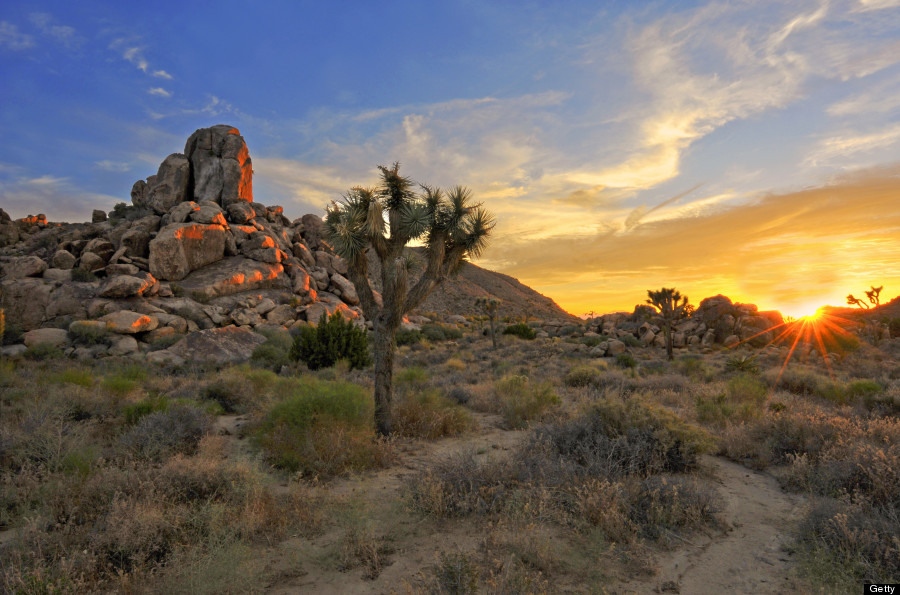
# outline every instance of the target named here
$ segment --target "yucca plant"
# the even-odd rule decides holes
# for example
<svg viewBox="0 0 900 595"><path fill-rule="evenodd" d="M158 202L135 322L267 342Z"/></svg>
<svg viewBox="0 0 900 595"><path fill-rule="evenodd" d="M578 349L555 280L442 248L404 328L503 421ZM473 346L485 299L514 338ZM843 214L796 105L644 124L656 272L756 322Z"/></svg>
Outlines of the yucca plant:
<svg viewBox="0 0 900 595"><path fill-rule="evenodd" d="M490 333L493 348L496 349L497 345L495 326L497 316L497 312L500 304L500 300L492 297L478 297L476 300L476 306L482 308L488 317L489 321Z"/></svg>
<svg viewBox="0 0 900 595"><path fill-rule="evenodd" d="M391 431L390 405L392 396L392 380L396 335L404 314L419 306L435 288L449 276L458 272L460 265L467 257L480 255L485 248L495 219L478 204L473 204L471 191L458 185L446 193L438 188L417 185L409 178L399 175L399 162L391 167L379 166L382 178L380 186L374 189L357 187L348 191L340 202L333 202L325 216L325 231L333 249L347 261L350 279L356 288L364 314L373 324L375 379L374 387L375 421L378 432L387 436ZM367 254L371 250L380 262L382 295L380 300L369 283ZM425 251L425 266L420 275L414 271L413 263L404 251L408 242L420 241ZM410 272L414 278L410 287Z"/></svg>

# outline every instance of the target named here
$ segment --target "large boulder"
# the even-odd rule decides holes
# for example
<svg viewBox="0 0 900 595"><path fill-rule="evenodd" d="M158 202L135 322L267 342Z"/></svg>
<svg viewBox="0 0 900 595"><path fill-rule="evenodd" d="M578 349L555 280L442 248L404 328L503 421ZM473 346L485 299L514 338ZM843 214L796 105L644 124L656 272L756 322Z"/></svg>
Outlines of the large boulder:
<svg viewBox="0 0 900 595"><path fill-rule="evenodd" d="M269 288L287 288L290 282L284 274L284 267L280 264L270 264L238 256L226 258L195 271L186 277L180 284L188 295L199 293L211 298L228 295L240 292Z"/></svg>
<svg viewBox="0 0 900 595"><path fill-rule="evenodd" d="M190 333L166 351L187 361L213 362L218 364L243 362L249 359L254 349L265 341L265 337L246 328L228 326L226 327L209 329Z"/></svg>
<svg viewBox="0 0 900 595"><path fill-rule="evenodd" d="M331 282L341 293L340 297L341 297L343 301L352 306L358 305L360 302L356 289L353 283L342 275L336 273L331 276Z"/></svg>
<svg viewBox="0 0 900 595"><path fill-rule="evenodd" d="M34 347L38 345L46 345L54 347L59 347L65 344L68 339L68 334L65 329L49 328L41 328L26 332L23 337L24 343L27 347Z"/></svg>
<svg viewBox="0 0 900 595"><path fill-rule="evenodd" d="M147 204L159 215L165 214L171 208L187 199L187 195L191 173L188 158L182 154L175 153L170 155L161 163L153 186L148 193Z"/></svg>
<svg viewBox="0 0 900 595"><path fill-rule="evenodd" d="M252 202L252 164L246 144L238 129L228 125L217 125L209 128L199 129L190 136L185 146L185 153L190 162L193 172L194 186L192 199L198 202L205 200L216 202L224 208L237 201Z"/></svg>
<svg viewBox="0 0 900 595"><path fill-rule="evenodd" d="M149 245L150 254L149 263L150 272L154 277L164 280L180 280L185 278L190 272L220 260L224 257L227 230L221 225L207 225L196 223L179 223L169 225L162 229Z"/></svg>
<svg viewBox="0 0 900 595"><path fill-rule="evenodd" d="M48 267L47 262L36 256L26 256L22 257L14 258L1 266L6 279L17 279L29 277L39 277Z"/></svg>
<svg viewBox="0 0 900 595"><path fill-rule="evenodd" d="M26 278L26 279L3 281L2 286L2 295L0 295L0 304L4 310L7 325L15 324L24 330L31 330L39 327L45 318L45 311L47 307L52 289L52 285L36 278Z"/></svg>
<svg viewBox="0 0 900 595"><path fill-rule="evenodd" d="M154 316L126 310L122 310L103 316L98 320L105 322L109 331L121 334L134 334L154 330L159 324L158 319Z"/></svg>
<svg viewBox="0 0 900 595"><path fill-rule="evenodd" d="M141 295L153 286L156 280L152 278L144 278L128 275L119 275L108 278L101 287L99 293L100 297L115 298L124 298Z"/></svg>

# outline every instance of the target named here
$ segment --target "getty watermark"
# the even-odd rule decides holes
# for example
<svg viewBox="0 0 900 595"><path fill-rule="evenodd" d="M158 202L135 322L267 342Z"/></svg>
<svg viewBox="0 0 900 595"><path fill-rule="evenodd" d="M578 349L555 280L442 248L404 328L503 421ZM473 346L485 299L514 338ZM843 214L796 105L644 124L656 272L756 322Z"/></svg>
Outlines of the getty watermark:
<svg viewBox="0 0 900 595"><path fill-rule="evenodd" d="M873 594L900 595L900 584L865 584L863 592L865 594Z"/></svg>

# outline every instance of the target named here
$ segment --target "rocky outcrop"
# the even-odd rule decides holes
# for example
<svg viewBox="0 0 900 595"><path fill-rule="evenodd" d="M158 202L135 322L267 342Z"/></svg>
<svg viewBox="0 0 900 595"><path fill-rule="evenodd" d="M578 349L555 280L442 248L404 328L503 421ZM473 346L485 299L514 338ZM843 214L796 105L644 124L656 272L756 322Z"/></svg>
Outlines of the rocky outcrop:
<svg viewBox="0 0 900 595"><path fill-rule="evenodd" d="M219 364L240 362L249 359L254 349L265 341L265 337L248 329L230 326L191 333L165 351L186 361L210 362Z"/></svg>
<svg viewBox="0 0 900 595"><path fill-rule="evenodd" d="M208 200L219 204L224 208L237 201L253 202L252 183L252 163L246 143L236 128L226 125L218 125L212 127L198 130L189 137L185 146L185 154L189 160L193 174L193 200L197 202Z"/></svg>

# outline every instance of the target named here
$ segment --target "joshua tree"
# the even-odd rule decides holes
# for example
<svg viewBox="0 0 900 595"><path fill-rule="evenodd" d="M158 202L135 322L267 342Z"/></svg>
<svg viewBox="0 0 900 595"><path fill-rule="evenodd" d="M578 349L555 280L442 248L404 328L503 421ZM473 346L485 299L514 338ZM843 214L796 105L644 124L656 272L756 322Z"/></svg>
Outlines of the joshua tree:
<svg viewBox="0 0 900 595"><path fill-rule="evenodd" d="M849 294L846 299L848 305L855 305L861 308L865 309L869 309L869 307L862 299L856 298L853 294Z"/></svg>
<svg viewBox="0 0 900 595"><path fill-rule="evenodd" d="M476 306L481 307L488 316L490 328L490 332L493 348L497 349L497 344L495 328L495 324L497 315L497 311L500 304L500 300L495 298L485 297L478 297L476 300Z"/></svg>
<svg viewBox="0 0 900 595"><path fill-rule="evenodd" d="M336 252L347 261L350 279L356 288L364 314L373 323L375 379L374 393L376 428L381 435L388 435L391 431L392 376L396 344L395 335L405 313L419 306L435 288L458 269L467 256L479 256L486 246L488 237L494 225L494 218L478 204L472 204L471 191L458 185L445 194L441 189L424 186L417 192L413 180L399 175L399 162L390 167L378 166L382 176L381 185L375 189L356 187L347 192L340 203L331 203L325 219L325 230ZM420 240L425 252L425 269L411 288L409 277L412 263L403 250L412 240ZM369 283L367 253L370 249L380 263L382 295L379 301Z"/></svg>
<svg viewBox="0 0 900 595"><path fill-rule="evenodd" d="M877 307L880 305L880 294L883 289L883 285L876 288L875 286L870 286L870 290L865 292L868 299L871 303Z"/></svg>
<svg viewBox="0 0 900 595"><path fill-rule="evenodd" d="M865 295L870 303L877 307L880 305L880 294L883 289L883 286L876 287L874 286L870 286L870 290L865 291ZM864 309L869 309L870 307L864 300L857 298L852 294L847 295L847 305L855 305Z"/></svg>
<svg viewBox="0 0 900 595"><path fill-rule="evenodd" d="M682 296L679 291L672 288L663 288L657 291L648 290L648 298L646 302L655 308L663 318L665 334L667 356L669 360L674 360L673 351L672 324L688 315L691 310L689 305L687 296Z"/></svg>

